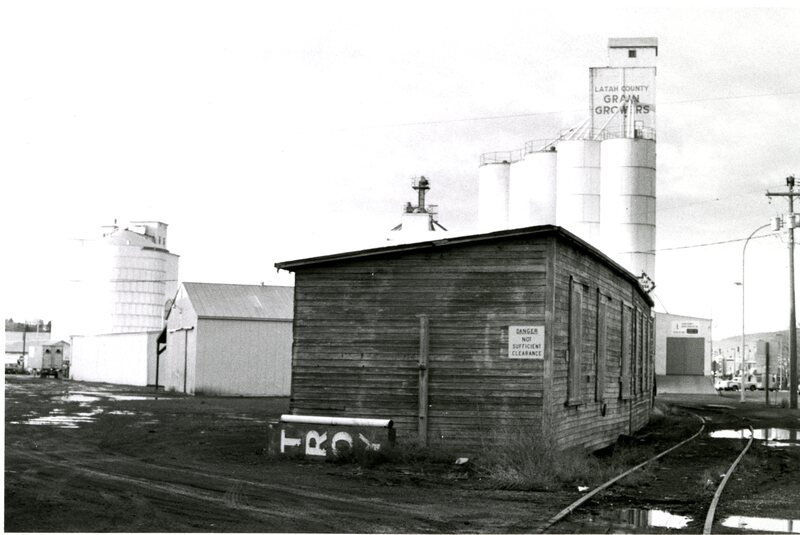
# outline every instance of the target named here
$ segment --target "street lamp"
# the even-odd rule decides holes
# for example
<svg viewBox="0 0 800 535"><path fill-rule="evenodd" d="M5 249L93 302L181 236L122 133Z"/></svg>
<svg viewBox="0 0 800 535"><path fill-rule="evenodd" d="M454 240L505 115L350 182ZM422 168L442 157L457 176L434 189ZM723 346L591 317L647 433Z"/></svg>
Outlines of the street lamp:
<svg viewBox="0 0 800 535"><path fill-rule="evenodd" d="M745 241L743 248L742 259L742 278L740 283L742 290L742 331L740 379L740 402L745 403L745 337L745 258L746 248L751 238L759 231L772 225L770 224L766 224L755 229Z"/></svg>

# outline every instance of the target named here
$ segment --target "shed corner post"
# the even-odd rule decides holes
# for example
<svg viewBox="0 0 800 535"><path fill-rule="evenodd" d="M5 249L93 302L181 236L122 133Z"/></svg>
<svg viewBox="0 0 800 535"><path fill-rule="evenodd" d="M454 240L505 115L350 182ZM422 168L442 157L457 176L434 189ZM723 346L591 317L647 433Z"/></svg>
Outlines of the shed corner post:
<svg viewBox="0 0 800 535"><path fill-rule="evenodd" d="M429 350L429 317L422 313L419 317L419 360L418 423L418 437L419 441L422 446L427 446L428 430L428 372Z"/></svg>

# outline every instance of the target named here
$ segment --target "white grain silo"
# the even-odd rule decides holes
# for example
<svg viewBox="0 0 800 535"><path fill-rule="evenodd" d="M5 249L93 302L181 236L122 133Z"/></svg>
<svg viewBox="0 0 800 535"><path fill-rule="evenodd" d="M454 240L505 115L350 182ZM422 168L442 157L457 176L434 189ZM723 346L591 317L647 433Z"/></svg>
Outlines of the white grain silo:
<svg viewBox="0 0 800 535"><path fill-rule="evenodd" d="M647 274L651 279L655 278L656 190L656 144L655 140L630 137L604 140L601 144L601 214L601 241L605 252L635 275Z"/></svg>
<svg viewBox="0 0 800 535"><path fill-rule="evenodd" d="M557 175L558 179L556 195L557 224L565 228L593 245L599 245L600 231L600 141L589 139L570 139L559 142L557 146Z"/></svg>
<svg viewBox="0 0 800 535"><path fill-rule="evenodd" d="M512 159L510 153L488 153L482 155L478 175L479 204L478 209L478 224L480 232L487 232L508 228L508 220L509 185L511 164Z"/></svg>
<svg viewBox="0 0 800 535"><path fill-rule="evenodd" d="M530 150L526 147L525 154L522 159L511 164L510 171L508 209L508 219L510 228L549 224L556 225L556 183L557 155L555 147L551 147L541 150Z"/></svg>
<svg viewBox="0 0 800 535"><path fill-rule="evenodd" d="M105 227L102 239L82 241L83 269L80 286L83 298L73 334L101 334L158 331L162 329L166 301L174 296L178 285L178 256L169 252L166 247L166 224L159 222L134 222L129 229L115 226Z"/></svg>

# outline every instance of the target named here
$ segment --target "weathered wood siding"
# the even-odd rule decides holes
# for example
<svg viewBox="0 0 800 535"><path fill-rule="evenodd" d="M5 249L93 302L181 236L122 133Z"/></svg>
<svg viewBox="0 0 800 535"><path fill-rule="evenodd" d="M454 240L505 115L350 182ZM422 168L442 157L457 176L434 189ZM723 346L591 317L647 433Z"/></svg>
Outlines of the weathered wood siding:
<svg viewBox="0 0 800 535"><path fill-rule="evenodd" d="M394 419L399 442L417 440L420 333L420 314L428 317L428 443L472 446L499 441L503 432L540 432L544 367L543 360L508 358L508 327L512 325L545 325L545 304L548 300L547 265L551 237L490 243L449 246L391 256L356 259L296 269L291 409L298 414L339 415Z"/></svg>
<svg viewBox="0 0 800 535"><path fill-rule="evenodd" d="M552 384L546 419L555 438L562 447L580 446L595 449L611 444L621 435L637 430L647 423L650 411L652 380L652 346L651 307L636 288L636 284L583 250L559 240L555 253ZM579 360L578 371L571 357ZM605 364L601 371L597 366Z"/></svg>

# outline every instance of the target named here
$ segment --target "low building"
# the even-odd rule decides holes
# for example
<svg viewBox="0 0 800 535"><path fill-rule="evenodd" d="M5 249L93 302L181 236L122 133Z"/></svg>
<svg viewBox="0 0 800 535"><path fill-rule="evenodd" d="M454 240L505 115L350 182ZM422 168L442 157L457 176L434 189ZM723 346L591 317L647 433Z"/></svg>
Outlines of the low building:
<svg viewBox="0 0 800 535"><path fill-rule="evenodd" d="M160 357L163 373L159 378L159 384L170 390L193 394L236 396L285 396L289 394L291 370L293 288L277 286L196 283L187 282L180 285L166 320L167 327L166 350Z"/></svg>
<svg viewBox="0 0 800 535"><path fill-rule="evenodd" d="M472 450L528 434L550 436L558 447L602 448L645 425L649 419L653 389L652 301L633 275L592 246L560 227L546 225L379 248L277 263L278 268L295 272L295 303L292 381L290 408L293 414L393 419L398 441L442 444Z"/></svg>
<svg viewBox="0 0 800 535"><path fill-rule="evenodd" d="M139 386L154 385L156 380L157 352L157 342L159 331L118 333L95 335L76 335L71 337L73 357L70 370L70 378L75 380Z"/></svg>
<svg viewBox="0 0 800 535"><path fill-rule="evenodd" d="M714 393L714 379L712 367L712 319L662 313L655 313L655 369L658 393Z"/></svg>
<svg viewBox="0 0 800 535"><path fill-rule="evenodd" d="M12 319L6 319L4 332L5 336L5 356L6 368L21 368L26 366L26 360L32 351L37 351L42 345L50 343L51 337L52 323L41 320L26 322L17 322Z"/></svg>

